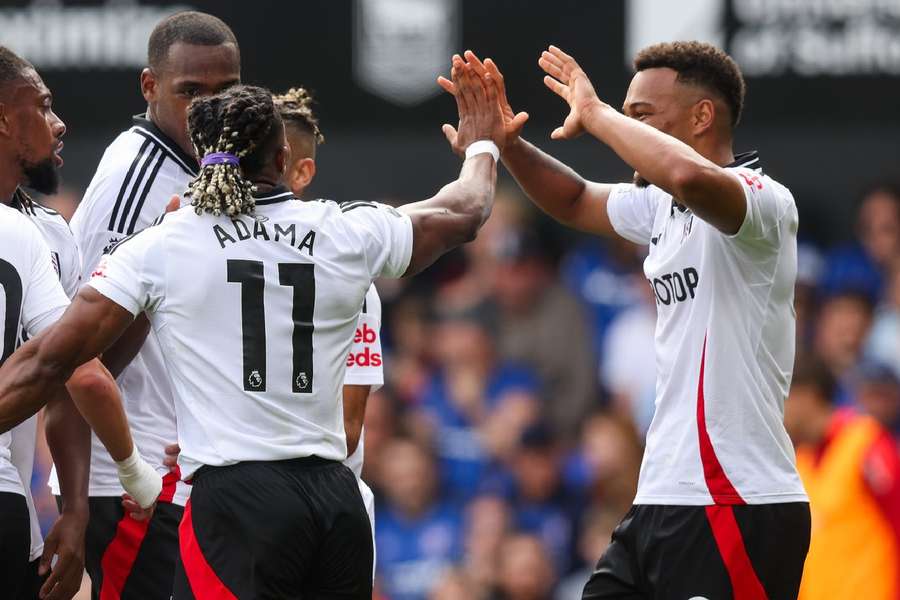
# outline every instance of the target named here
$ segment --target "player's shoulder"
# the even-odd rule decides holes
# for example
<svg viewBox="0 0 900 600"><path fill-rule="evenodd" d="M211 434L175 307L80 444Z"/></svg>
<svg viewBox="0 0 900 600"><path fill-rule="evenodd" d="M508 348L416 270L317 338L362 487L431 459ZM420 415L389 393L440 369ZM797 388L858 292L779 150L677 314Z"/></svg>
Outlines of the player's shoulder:
<svg viewBox="0 0 900 600"><path fill-rule="evenodd" d="M752 191L767 191L785 199L789 199L793 204L793 196L788 188L765 171L759 154L756 150L736 155L734 162L725 168L733 173Z"/></svg>
<svg viewBox="0 0 900 600"><path fill-rule="evenodd" d="M74 239L71 230L67 221L59 212L33 199L27 198L18 206L19 210L33 221L43 230L52 232L56 235L61 236L67 239L71 238L74 244Z"/></svg>
<svg viewBox="0 0 900 600"><path fill-rule="evenodd" d="M24 257L29 254L36 248L45 248L47 245L41 232L36 224L27 216L18 210L4 204L0 204L0 235L5 242L3 248L7 255Z"/></svg>

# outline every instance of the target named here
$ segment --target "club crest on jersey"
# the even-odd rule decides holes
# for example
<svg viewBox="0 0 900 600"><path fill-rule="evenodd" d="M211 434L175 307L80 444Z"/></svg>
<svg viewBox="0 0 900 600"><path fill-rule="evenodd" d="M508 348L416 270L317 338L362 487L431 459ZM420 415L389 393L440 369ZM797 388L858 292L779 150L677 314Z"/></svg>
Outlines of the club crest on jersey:
<svg viewBox="0 0 900 600"><path fill-rule="evenodd" d="M305 372L300 372L296 380L296 385L300 390L304 390L308 387L309 383L309 378Z"/></svg>
<svg viewBox="0 0 900 600"><path fill-rule="evenodd" d="M257 389L261 387L263 382L262 376L258 370L253 370L250 374L248 378L248 382L251 388Z"/></svg>

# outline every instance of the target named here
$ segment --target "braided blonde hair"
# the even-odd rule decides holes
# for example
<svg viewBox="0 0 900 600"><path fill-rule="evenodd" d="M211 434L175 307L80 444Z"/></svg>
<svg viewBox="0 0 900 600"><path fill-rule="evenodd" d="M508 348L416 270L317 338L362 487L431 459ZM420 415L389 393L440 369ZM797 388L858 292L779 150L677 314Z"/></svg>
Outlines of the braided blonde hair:
<svg viewBox="0 0 900 600"><path fill-rule="evenodd" d="M254 193L257 189L245 176L259 171L271 144L279 132L281 120L277 112L270 92L260 87L239 85L213 96L193 100L189 108L188 128L191 141L198 158L213 153L230 153L240 161L240 165L224 162L202 166L197 177L190 183L188 193L192 199L191 203L198 215L207 212L215 216L226 215L253 214L255 207Z"/></svg>
<svg viewBox="0 0 900 600"><path fill-rule="evenodd" d="M312 107L314 100L311 94L304 88L296 87L272 98L281 117L287 123L298 127L312 135L315 144L321 144L325 142L325 138L320 129L317 117L313 113Z"/></svg>

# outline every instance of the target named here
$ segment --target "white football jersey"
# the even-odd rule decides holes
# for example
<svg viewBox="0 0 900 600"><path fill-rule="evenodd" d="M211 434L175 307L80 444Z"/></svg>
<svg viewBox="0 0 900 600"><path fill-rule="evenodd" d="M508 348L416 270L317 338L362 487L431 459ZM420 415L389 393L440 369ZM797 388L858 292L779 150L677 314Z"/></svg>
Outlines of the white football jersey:
<svg viewBox="0 0 900 600"><path fill-rule="evenodd" d="M349 385L371 385L370 393L382 387L384 382L380 327L381 323L381 300L373 283L367 292L353 339L353 344L348 355L344 384ZM354 473L361 480L364 457L364 436L365 432L363 427L356 450L344 462Z"/></svg>
<svg viewBox="0 0 900 600"><path fill-rule="evenodd" d="M69 303L54 269L51 252L40 232L30 220L15 209L2 205L0 209L0 240L4 240L0 248L0 314L4 315L0 327L2 342L1 362L5 361L15 350L22 335L33 337L60 318ZM12 431L0 434L0 491L25 495L26 487L19 472L11 461Z"/></svg>
<svg viewBox="0 0 900 600"><path fill-rule="evenodd" d="M790 191L760 171L757 153L746 153L728 168L746 192L747 214L738 233L730 237L697 217L658 187L617 186L609 198L608 211L613 228L629 241L650 246L643 268L656 297L658 315L655 338L657 375L656 410L648 432L635 503L671 505L756 504L808 501L795 466L793 447L783 425L783 406L791 381L795 342L794 286L796 277L798 213Z"/></svg>
<svg viewBox="0 0 900 600"><path fill-rule="evenodd" d="M197 161L185 152L148 119L138 116L133 119L133 126L119 135L106 149L89 186L71 221L71 226L82 255L84 282L88 279L103 255L118 241L149 226L159 217L174 194L183 195L198 169ZM156 333L151 332L135 359L117 378L134 439L141 455L163 475L169 472L162 464L165 446L175 442L176 430L173 392ZM115 464L97 437L93 434L89 495L94 496L120 496L123 492L116 473ZM183 506L189 494L189 487L179 483L173 501ZM55 476L51 476L51 488L56 495L60 491Z"/></svg>
<svg viewBox="0 0 900 600"><path fill-rule="evenodd" d="M50 249L52 264L66 295L71 299L77 293L81 276L81 266L80 255L72 233L65 219L57 212L44 206L25 195L20 189L16 191L11 206L30 219L38 229ZM42 534L30 487L33 471L36 444L37 424L37 414L11 430L11 460L19 472L26 498L31 522L31 544L30 559L35 560L41 555L43 548Z"/></svg>
<svg viewBox="0 0 900 600"><path fill-rule="evenodd" d="M337 461L347 458L341 396L346 364L366 293L376 276L399 277L407 270L413 248L411 219L390 207L373 203L298 202L285 188L257 196L256 216L233 219L197 214L187 206L115 247L98 268L89 285L134 314L145 310L158 337L175 390L181 473L187 479L202 465L220 466L251 460L272 461L313 455Z"/></svg>

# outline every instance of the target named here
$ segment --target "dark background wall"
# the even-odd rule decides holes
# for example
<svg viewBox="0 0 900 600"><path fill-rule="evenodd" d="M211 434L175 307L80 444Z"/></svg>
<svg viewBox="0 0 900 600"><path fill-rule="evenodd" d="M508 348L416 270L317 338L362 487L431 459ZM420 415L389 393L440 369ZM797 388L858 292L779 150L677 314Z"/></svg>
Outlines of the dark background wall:
<svg viewBox="0 0 900 600"><path fill-rule="evenodd" d="M408 201L428 196L455 173L459 162L447 150L439 125L454 120L454 102L431 86L435 74L448 68L450 52L470 48L494 58L505 72L513 107L532 114L525 136L566 161L588 177L603 180L628 179L630 170L597 141L551 142L547 134L565 115L564 104L543 86L536 57L551 42L577 57L605 101L620 106L631 74L626 62L627 48L671 20L670 36L713 38L732 51L748 72L749 95L736 149L759 149L768 171L795 191L806 235L826 242L849 235L854 198L873 180L900 175L900 1L734 0L635 0L630 3L620 0L413 0L193 1L186 3L115 1L107 2L1 2L0 40L33 59L55 95L55 106L68 124L65 178L73 187L85 187L105 146L144 106L137 84L149 30L163 15L188 6L216 14L232 26L241 44L244 81L280 90L299 84L314 90L327 143L320 151L315 193L337 199L380 198Z"/></svg>

